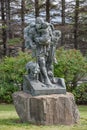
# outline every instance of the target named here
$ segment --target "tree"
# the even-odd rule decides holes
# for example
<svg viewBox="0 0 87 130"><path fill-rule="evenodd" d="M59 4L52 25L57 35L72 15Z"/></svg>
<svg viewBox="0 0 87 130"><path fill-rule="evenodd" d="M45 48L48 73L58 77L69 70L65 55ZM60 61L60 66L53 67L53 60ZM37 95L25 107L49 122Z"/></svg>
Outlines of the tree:
<svg viewBox="0 0 87 130"><path fill-rule="evenodd" d="M74 48L77 49L78 49L78 32L79 18L79 0L75 0L76 4L75 2L75 12L74 21L75 19L74 26Z"/></svg>
<svg viewBox="0 0 87 130"><path fill-rule="evenodd" d="M24 39L24 27L25 23L24 22L25 10L25 0L21 0L21 19L22 31L22 50L23 52L25 48Z"/></svg>
<svg viewBox="0 0 87 130"><path fill-rule="evenodd" d="M66 18L69 22L68 25L70 26L69 30L70 30L68 35L69 39L68 37L69 41L68 39L69 43L69 47L70 45L73 49L73 47L76 49L80 49L84 54L84 50L86 52L87 47L86 42L87 44L87 37L86 39L87 35L87 0L71 0L67 2L66 3L66 7L67 11L66 9L66 15L65 13ZM65 39L66 43L67 43L67 42Z"/></svg>
<svg viewBox="0 0 87 130"><path fill-rule="evenodd" d="M10 12L10 4L11 0L6 0L5 2L5 6L6 12L5 10L6 14L6 19L7 31L7 38L9 39L11 34L10 33L11 29L10 24L10 15L11 17Z"/></svg>
<svg viewBox="0 0 87 130"><path fill-rule="evenodd" d="M65 37L64 31L65 25L65 0L62 0L61 2L62 8L61 12L62 22L63 29L61 35L61 45L64 45L65 39L64 41Z"/></svg>
<svg viewBox="0 0 87 130"><path fill-rule="evenodd" d="M50 22L50 0L46 0L46 21L49 22Z"/></svg>
<svg viewBox="0 0 87 130"><path fill-rule="evenodd" d="M6 46L6 55L10 55L9 54L8 42L10 38L10 33L11 29L10 24L10 0L5 0L5 7L6 11L5 9L6 17L6 27L7 25L6 30L7 41Z"/></svg>
<svg viewBox="0 0 87 130"><path fill-rule="evenodd" d="M5 13L5 1L3 0L1 0L1 13L2 27L2 42L4 50L4 55L6 55L7 47L7 39L6 26Z"/></svg>
<svg viewBox="0 0 87 130"><path fill-rule="evenodd" d="M38 17L39 15L39 0L35 0L35 17Z"/></svg>
<svg viewBox="0 0 87 130"><path fill-rule="evenodd" d="M62 7L61 15L62 19L62 25L65 25L65 0L63 0L61 1Z"/></svg>

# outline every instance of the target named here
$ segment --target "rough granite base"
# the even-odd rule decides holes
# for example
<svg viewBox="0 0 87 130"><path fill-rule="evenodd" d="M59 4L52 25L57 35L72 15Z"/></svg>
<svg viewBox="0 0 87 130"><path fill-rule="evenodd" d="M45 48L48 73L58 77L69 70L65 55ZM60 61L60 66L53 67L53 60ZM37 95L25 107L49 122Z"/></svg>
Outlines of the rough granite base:
<svg viewBox="0 0 87 130"><path fill-rule="evenodd" d="M69 93L63 94L55 94L49 95L33 96L31 95L22 91L18 92L15 92L13 95L13 99L16 110L19 116L21 121L23 122L27 122L35 124L48 125L59 125L57 124L66 125L71 125L77 123L78 123L80 117L79 114L77 107L75 103L75 102L73 94Z"/></svg>

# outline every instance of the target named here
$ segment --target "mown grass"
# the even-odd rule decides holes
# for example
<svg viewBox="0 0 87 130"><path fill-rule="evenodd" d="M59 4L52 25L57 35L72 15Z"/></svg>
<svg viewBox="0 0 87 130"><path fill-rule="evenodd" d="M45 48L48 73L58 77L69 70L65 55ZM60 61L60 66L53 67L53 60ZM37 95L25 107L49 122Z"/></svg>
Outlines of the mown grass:
<svg viewBox="0 0 87 130"><path fill-rule="evenodd" d="M0 105L0 130L87 130L87 106L80 106L78 107L80 112L80 123L75 125L69 126L59 126L61 125L55 126L38 126L26 123L21 123L17 114L13 105Z"/></svg>

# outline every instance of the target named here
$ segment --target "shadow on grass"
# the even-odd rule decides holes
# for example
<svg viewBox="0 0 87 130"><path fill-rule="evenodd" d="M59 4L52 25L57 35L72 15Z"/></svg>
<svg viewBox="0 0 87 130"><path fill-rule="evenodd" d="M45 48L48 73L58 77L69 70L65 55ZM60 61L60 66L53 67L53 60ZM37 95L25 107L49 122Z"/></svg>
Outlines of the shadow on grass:
<svg viewBox="0 0 87 130"><path fill-rule="evenodd" d="M0 126L4 125L5 126L20 126L18 127L27 126L36 126L34 127L38 126L36 127L41 126L42 126L44 125L37 124L37 125L30 122L23 122L18 118L16 118L12 119L14 118L10 118L8 119L0 119Z"/></svg>
<svg viewBox="0 0 87 130"><path fill-rule="evenodd" d="M13 119L9 118L11 119L0 119L0 125L5 125L12 126L14 125L19 126L23 126L21 125L25 126L23 125L29 125L29 123L24 123L19 119L17 118Z"/></svg>
<svg viewBox="0 0 87 130"><path fill-rule="evenodd" d="M20 126L32 125L31 123L27 122L26 123L22 122L19 118L12 119L14 118L10 119L12 118L8 119L0 119L0 125L4 125L13 126L13 125ZM87 119L83 118L80 118L81 122L80 126L82 124L83 125L87 125ZM34 125L36 124L32 124ZM37 124L37 126L38 126L38 125Z"/></svg>

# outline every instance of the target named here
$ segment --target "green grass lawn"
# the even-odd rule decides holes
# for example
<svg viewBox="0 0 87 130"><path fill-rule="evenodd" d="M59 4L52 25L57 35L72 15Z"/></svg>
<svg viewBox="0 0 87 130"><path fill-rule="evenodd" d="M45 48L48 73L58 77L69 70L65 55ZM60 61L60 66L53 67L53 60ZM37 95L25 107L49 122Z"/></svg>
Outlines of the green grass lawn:
<svg viewBox="0 0 87 130"><path fill-rule="evenodd" d="M59 126L61 125L55 126L39 126L33 125L26 123L21 123L17 114L16 113L15 109L13 105L0 105L0 130L87 130L87 106L80 106L78 107L80 112L80 123L72 126Z"/></svg>

